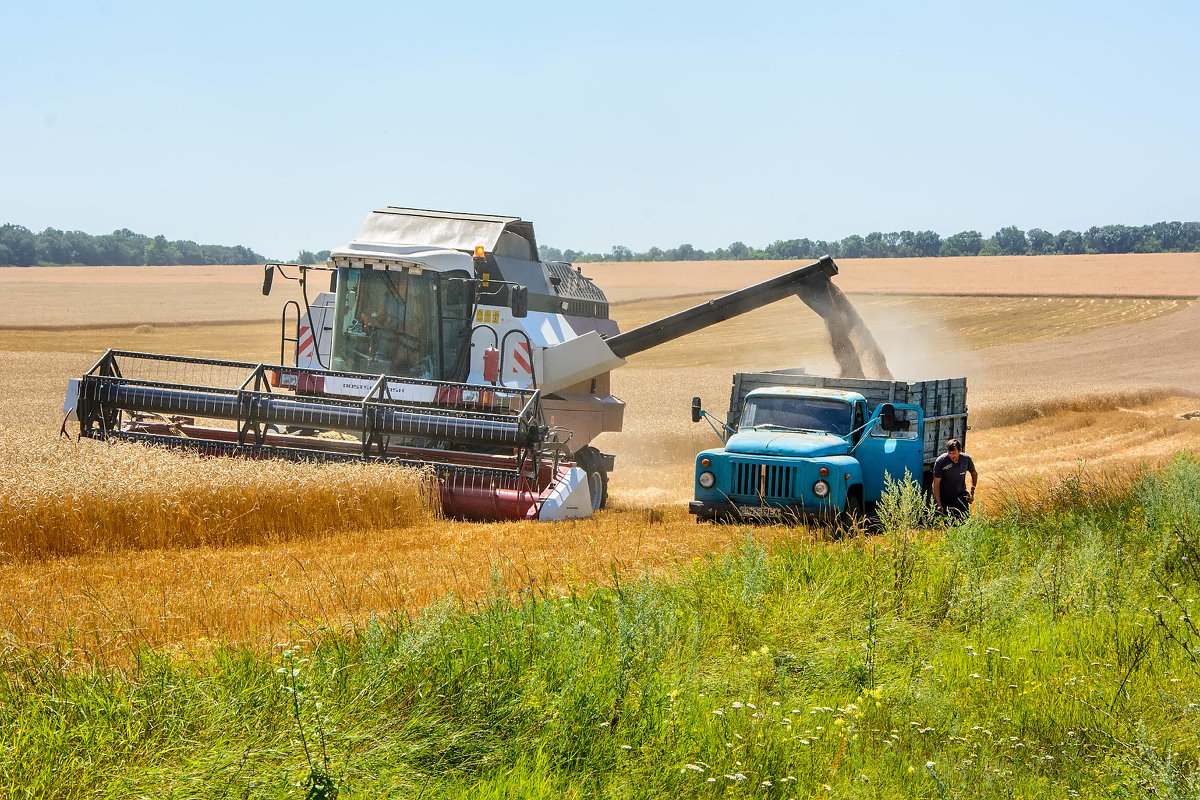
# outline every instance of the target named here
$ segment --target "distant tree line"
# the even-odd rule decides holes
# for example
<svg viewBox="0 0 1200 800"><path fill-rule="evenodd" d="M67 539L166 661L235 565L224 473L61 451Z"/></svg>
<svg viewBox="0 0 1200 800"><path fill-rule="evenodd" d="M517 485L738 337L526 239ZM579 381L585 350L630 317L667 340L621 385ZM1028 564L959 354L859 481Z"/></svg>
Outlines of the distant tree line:
<svg viewBox="0 0 1200 800"><path fill-rule="evenodd" d="M301 250L297 258L289 260L287 263L308 265L327 262L331 254L331 250L322 250L315 252L305 250Z"/></svg>
<svg viewBox="0 0 1200 800"><path fill-rule="evenodd" d="M6 224L0 227L0 266L103 265L197 265L220 264L261 264L266 260L254 251L243 246L202 245L189 241L169 241L162 235L151 237L123 229L97 236L77 231L65 231L49 228L37 234L20 225Z"/></svg>
<svg viewBox="0 0 1200 800"><path fill-rule="evenodd" d="M988 238L976 231L964 231L945 238L932 231L871 232L865 236L852 235L838 241L813 240L806 238L776 241L761 250L738 241L712 251L703 251L687 243L664 251L656 246L641 254L619 245L604 255L542 246L539 250L542 259L572 262L588 262L815 259L827 254L837 258L870 258L1022 255L1058 255L1126 253L1200 252L1200 222L1160 222L1143 226L1108 225L1090 228L1083 232L1065 230L1056 234L1039 228L1024 231L1015 226L1005 227Z"/></svg>
<svg viewBox="0 0 1200 800"><path fill-rule="evenodd" d="M1094 227L1082 232L1065 230L1056 234L1037 228L1024 231L1015 226L1006 227L986 238L977 231L964 231L945 238L932 231L874 232L833 241L801 239L778 240L761 249L738 242L708 252L686 244L665 250L655 247L640 253L618 244L605 254L543 246L538 249L542 259L575 262L631 262L727 260L790 260L815 259L827 254L837 258L863 258L1018 255L1066 255L1100 253L1200 252L1200 222L1163 222L1141 226L1110 225ZM186 240L169 241L162 235L151 237L124 229L97 236L78 231L65 231L48 228L37 234L18 224L0 225L0 266L261 264L268 260L245 246L202 245ZM288 263L311 264L327 261L331 251L302 251Z"/></svg>

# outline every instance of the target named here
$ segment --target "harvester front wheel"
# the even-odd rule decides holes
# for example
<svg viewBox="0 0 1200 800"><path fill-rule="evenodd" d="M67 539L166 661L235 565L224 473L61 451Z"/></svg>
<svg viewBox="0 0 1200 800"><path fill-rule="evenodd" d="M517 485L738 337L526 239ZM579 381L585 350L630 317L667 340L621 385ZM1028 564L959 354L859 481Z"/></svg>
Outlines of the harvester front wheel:
<svg viewBox="0 0 1200 800"><path fill-rule="evenodd" d="M601 455L597 448L590 446L585 446L575 453L575 459L579 467L584 470L587 475L593 510L598 510L607 506L608 494L608 474L602 467L602 460Z"/></svg>

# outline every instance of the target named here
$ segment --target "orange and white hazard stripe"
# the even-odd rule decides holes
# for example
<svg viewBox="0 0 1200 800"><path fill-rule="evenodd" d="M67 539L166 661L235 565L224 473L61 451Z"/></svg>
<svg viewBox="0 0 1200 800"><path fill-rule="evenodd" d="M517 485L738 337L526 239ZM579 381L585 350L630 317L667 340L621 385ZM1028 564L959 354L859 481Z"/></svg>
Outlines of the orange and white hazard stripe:
<svg viewBox="0 0 1200 800"><path fill-rule="evenodd" d="M532 357L530 345L527 341L518 340L512 353L511 363L513 364L511 371L512 375L519 375L523 374L532 377Z"/></svg>
<svg viewBox="0 0 1200 800"><path fill-rule="evenodd" d="M299 326L297 337L297 359L310 358L313 354L314 344L314 340L310 326L305 322Z"/></svg>

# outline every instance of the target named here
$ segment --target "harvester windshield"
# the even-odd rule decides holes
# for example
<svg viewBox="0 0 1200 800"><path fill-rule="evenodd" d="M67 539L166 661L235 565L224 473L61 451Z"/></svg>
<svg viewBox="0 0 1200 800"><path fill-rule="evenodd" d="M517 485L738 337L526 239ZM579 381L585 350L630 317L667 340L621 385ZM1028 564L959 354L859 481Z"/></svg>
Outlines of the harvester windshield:
<svg viewBox="0 0 1200 800"><path fill-rule="evenodd" d="M335 370L438 380L461 380L466 378L472 296L467 273L451 274L419 269L367 269L343 267L339 270L331 368Z"/></svg>
<svg viewBox="0 0 1200 800"><path fill-rule="evenodd" d="M739 430L747 430L758 427L826 431L844 436L852 431L852 413L850 404L839 400L765 395L747 398L739 424Z"/></svg>

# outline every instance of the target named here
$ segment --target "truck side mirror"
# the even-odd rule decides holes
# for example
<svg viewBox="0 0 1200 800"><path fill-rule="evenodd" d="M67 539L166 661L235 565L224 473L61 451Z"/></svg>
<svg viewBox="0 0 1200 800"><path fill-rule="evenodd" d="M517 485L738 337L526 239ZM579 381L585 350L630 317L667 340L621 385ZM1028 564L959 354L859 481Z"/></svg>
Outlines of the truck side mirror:
<svg viewBox="0 0 1200 800"><path fill-rule="evenodd" d="M886 432L890 432L895 430L896 419L894 406L890 403L885 403L880 408L879 420L881 429Z"/></svg>
<svg viewBox="0 0 1200 800"><path fill-rule="evenodd" d="M910 423L907 419L901 419L897 417L895 407L890 403L885 403L880 408L880 426L885 432L908 431Z"/></svg>
<svg viewBox="0 0 1200 800"><path fill-rule="evenodd" d="M510 287L510 296L509 294L511 312L514 318L525 318L528 313L528 287L520 285L515 285Z"/></svg>
<svg viewBox="0 0 1200 800"><path fill-rule="evenodd" d="M262 290L262 294L265 296L269 295L272 287L275 265L273 264L266 264L264 272L264 280Z"/></svg>
<svg viewBox="0 0 1200 800"><path fill-rule="evenodd" d="M691 408L691 418L694 423L700 421L702 412L701 399L700 397L693 397Z"/></svg>

